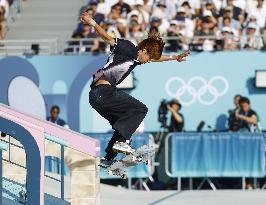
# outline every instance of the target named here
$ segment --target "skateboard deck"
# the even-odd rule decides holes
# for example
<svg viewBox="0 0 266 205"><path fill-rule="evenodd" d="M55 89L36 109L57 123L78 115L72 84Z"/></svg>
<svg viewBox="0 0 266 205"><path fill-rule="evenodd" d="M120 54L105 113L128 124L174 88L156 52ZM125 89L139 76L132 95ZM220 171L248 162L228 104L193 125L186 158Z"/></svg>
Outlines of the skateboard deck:
<svg viewBox="0 0 266 205"><path fill-rule="evenodd" d="M103 167L107 172L110 175L114 175L119 176L124 179L128 178L127 177L127 173L126 175L127 170L134 167L140 163L144 163L147 165L152 162L152 159L155 154L155 150L154 146L147 145L143 145L134 152L131 154L127 155L123 158L121 160L117 160L109 166Z"/></svg>

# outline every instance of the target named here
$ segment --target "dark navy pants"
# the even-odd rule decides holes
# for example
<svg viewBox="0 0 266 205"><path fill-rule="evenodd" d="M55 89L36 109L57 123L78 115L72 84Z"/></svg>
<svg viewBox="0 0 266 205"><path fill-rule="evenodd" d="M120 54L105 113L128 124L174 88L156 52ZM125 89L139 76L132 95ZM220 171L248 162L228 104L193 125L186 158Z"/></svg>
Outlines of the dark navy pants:
<svg viewBox="0 0 266 205"><path fill-rule="evenodd" d="M123 141L130 140L131 137L145 117L148 111L147 107L141 102L124 92L120 90L113 86L109 85L99 85L92 88L89 94L89 101L92 107L103 117L108 120L112 127L115 131L105 151L107 152L106 159L112 159L117 155L112 150L113 145L117 141Z"/></svg>

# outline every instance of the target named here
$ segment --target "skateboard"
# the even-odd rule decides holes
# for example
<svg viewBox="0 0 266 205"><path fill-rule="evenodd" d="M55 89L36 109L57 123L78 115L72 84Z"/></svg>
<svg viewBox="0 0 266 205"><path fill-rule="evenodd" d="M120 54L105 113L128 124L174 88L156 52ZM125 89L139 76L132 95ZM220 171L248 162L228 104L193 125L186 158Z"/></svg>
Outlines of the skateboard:
<svg viewBox="0 0 266 205"><path fill-rule="evenodd" d="M126 179L127 177L127 170L134 167L140 163L144 163L147 165L151 163L152 161L152 159L155 154L155 147L153 146L148 145L144 145L139 148L135 150L132 154L127 155L123 158L120 160L115 160L111 165L107 166L101 166L102 168L106 170L109 175L115 175L121 177L122 179Z"/></svg>

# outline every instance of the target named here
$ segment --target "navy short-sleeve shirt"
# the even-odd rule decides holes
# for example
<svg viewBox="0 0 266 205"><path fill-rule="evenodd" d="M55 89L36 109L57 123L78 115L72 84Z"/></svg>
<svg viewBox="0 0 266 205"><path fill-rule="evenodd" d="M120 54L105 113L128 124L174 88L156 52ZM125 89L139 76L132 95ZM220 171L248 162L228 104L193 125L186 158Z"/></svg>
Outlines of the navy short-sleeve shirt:
<svg viewBox="0 0 266 205"><path fill-rule="evenodd" d="M103 68L98 70L94 75L93 77L93 81L91 87L99 79L103 76L112 86L115 86L121 83L130 73L137 65L140 65L140 62L138 60L138 50L136 46L131 42L127 40L121 39L115 39L115 44L113 48L111 48L111 52L108 58L107 62Z"/></svg>

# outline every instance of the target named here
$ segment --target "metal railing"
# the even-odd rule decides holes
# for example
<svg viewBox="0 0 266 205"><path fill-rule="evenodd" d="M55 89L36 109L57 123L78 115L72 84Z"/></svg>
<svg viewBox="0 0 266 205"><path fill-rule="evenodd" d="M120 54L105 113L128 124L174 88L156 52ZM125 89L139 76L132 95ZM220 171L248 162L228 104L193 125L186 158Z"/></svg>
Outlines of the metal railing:
<svg viewBox="0 0 266 205"><path fill-rule="evenodd" d="M94 39L92 37L87 39L32 39L26 40L22 39L14 40L4 40L0 41L0 56L19 55L17 56L28 55L65 55L79 55L90 54L92 53L91 48L92 48ZM237 37L235 36L226 36L228 37L220 36L194 36L193 38L187 39L186 43L179 43L182 48L182 44L186 44L186 48L194 49L194 47L200 46L198 42L207 40L212 42L214 47L217 43L217 42L222 41L232 40L236 44L236 48L232 49L220 49L223 50L250 50L244 47L244 43L246 36ZM169 48L171 45L171 41L181 42L181 37L163 37L164 41L166 42L165 51L170 52ZM256 45L263 43L263 49L266 49L266 36L254 36L254 41ZM107 47L103 41L100 38L101 46L98 52L104 53L108 51ZM37 51L32 48L34 44L38 45ZM176 48L174 52L183 49L181 48ZM217 51L219 49L214 48L213 51ZM128 40L133 40L132 38ZM203 42L201 46L204 44Z"/></svg>
<svg viewBox="0 0 266 205"><path fill-rule="evenodd" d="M3 188L2 181L3 178L2 173L2 162L4 161L24 169L27 169L27 167L17 163L11 160L11 146L24 150L24 147L18 145L11 142L11 136L7 135L2 139L0 139L0 203L2 199ZM52 177L50 176L45 173L45 177L46 177L55 181L60 182L61 190L61 194L60 198L65 201L65 185L64 187L65 181L64 175L65 159L64 148L66 147L68 143L67 142L56 137L51 135L45 134L45 139L57 144L60 145L61 149L60 166L60 180L56 179L58 178ZM8 157L7 159L3 158L2 153L3 150L9 152ZM5 138L8 137L7 141Z"/></svg>

